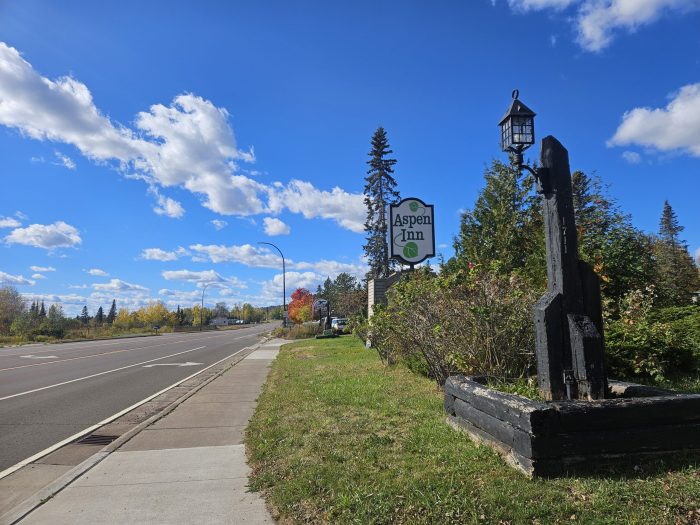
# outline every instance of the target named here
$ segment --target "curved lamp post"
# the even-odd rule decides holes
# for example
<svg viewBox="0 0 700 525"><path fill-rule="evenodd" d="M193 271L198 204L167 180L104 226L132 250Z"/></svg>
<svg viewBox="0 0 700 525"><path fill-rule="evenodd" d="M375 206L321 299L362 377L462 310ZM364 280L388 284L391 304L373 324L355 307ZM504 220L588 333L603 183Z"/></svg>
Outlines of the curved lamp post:
<svg viewBox="0 0 700 525"><path fill-rule="evenodd" d="M203 318L204 298L204 293L206 289L209 285L211 283L208 283L204 285L202 292L201 302L200 317L200 333L203 329Z"/></svg>
<svg viewBox="0 0 700 525"><path fill-rule="evenodd" d="M283 254L281 250L274 244L269 242L265 242L259 241L258 244L262 244L271 246L275 248L279 253L282 259L283 273L283 326L286 327L287 321L286 313L287 309L286 304L286 274L285 259Z"/></svg>
<svg viewBox="0 0 700 525"><path fill-rule="evenodd" d="M519 99L519 92L516 88L512 93L512 102L499 124L501 131L501 144L502 150L513 154L519 171L525 169L534 175L539 186L538 191L542 193L548 190L547 185L547 168L533 168L523 163L523 152L535 143L534 122L535 113Z"/></svg>

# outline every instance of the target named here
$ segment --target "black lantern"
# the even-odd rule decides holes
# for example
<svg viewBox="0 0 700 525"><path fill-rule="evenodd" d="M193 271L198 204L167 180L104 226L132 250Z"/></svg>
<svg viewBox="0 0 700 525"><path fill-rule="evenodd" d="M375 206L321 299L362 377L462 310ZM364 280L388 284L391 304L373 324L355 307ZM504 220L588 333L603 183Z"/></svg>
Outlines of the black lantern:
<svg viewBox="0 0 700 525"><path fill-rule="evenodd" d="M534 118L536 114L518 99L519 92L516 88L512 93L513 100L509 108L499 124L501 128L501 142L502 150L513 154L518 170L526 169L534 175L538 183L538 192L546 191L546 170L542 168L534 169L523 163L523 151L535 143L534 128Z"/></svg>
<svg viewBox="0 0 700 525"><path fill-rule="evenodd" d="M518 99L519 93L518 89L512 92L513 101L499 124L501 128L502 146L503 151L511 151L515 153L520 153L535 143L534 131L534 121L535 113Z"/></svg>

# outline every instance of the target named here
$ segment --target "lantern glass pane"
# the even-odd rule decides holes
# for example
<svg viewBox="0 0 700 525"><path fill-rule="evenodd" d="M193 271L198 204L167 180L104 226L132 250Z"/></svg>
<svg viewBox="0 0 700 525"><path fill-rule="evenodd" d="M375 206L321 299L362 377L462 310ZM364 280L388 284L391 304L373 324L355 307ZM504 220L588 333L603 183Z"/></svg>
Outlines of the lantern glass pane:
<svg viewBox="0 0 700 525"><path fill-rule="evenodd" d="M530 145L534 143L534 137L533 120L531 117L519 116L514 116L512 119L512 143L515 144Z"/></svg>
<svg viewBox="0 0 700 525"><path fill-rule="evenodd" d="M512 138L511 123L511 119L507 119L501 126L502 136L502 149L506 150L513 144Z"/></svg>

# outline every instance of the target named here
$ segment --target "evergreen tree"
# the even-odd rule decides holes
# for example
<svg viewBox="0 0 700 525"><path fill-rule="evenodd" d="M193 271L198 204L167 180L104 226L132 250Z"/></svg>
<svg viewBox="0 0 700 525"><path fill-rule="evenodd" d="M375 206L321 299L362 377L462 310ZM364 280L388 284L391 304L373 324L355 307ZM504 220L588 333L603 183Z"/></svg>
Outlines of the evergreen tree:
<svg viewBox="0 0 700 525"><path fill-rule="evenodd" d="M504 274L509 274L516 271L528 276L538 287L543 288L546 280L546 271L543 228L540 208L536 196L533 192L534 180L530 175L524 175L513 165L494 160L484 175L486 183L473 208L464 212L461 217L460 232L454 241L455 255L444 267L449 271L477 264Z"/></svg>
<svg viewBox="0 0 700 525"><path fill-rule="evenodd" d="M38 306L36 301L32 301L30 308L30 313L31 317L36 317L38 314Z"/></svg>
<svg viewBox="0 0 700 525"><path fill-rule="evenodd" d="M106 318L106 322L111 325L114 321L116 317L117 313L116 299L113 299L113 301L107 316Z"/></svg>
<svg viewBox="0 0 700 525"><path fill-rule="evenodd" d="M79 317L78 317L81 322L83 325L87 325L89 321L90 317L88 311L87 306L84 306Z"/></svg>
<svg viewBox="0 0 700 525"><path fill-rule="evenodd" d="M178 304L177 309L175 316L177 326L182 326L185 322L186 316L184 310L181 309L179 305Z"/></svg>
<svg viewBox="0 0 700 525"><path fill-rule="evenodd" d="M98 309L94 318L94 322L95 326L100 326L102 325L104 321L104 317L103 308L100 306Z"/></svg>
<svg viewBox="0 0 700 525"><path fill-rule="evenodd" d="M367 217L365 222L366 242L363 247L370 269L368 276L381 278L388 276L393 265L390 261L387 239L388 228L386 219L388 206L399 201L400 197L395 180L393 176L394 171L393 167L397 161L388 157L393 152L390 148L385 130L380 126L372 137L369 165L364 190L364 202L367 209Z"/></svg>
<svg viewBox="0 0 700 525"><path fill-rule="evenodd" d="M41 302L40 309L38 314L40 318L45 318L46 316L46 311L44 301L42 300Z"/></svg>
<svg viewBox="0 0 700 525"><path fill-rule="evenodd" d="M654 253L656 264L656 279L657 305L664 307L675 306L681 306L689 304L693 293L700 288L700 280L697 269L688 250L688 245L679 237L684 228L680 225L676 215L668 201L665 201L661 218L658 238L654 246Z"/></svg>
<svg viewBox="0 0 700 525"><path fill-rule="evenodd" d="M601 279L601 290L604 297L610 299L610 313L616 316L619 300L631 290L643 290L653 283L653 269L652 242L648 235L633 227L630 216L621 212L616 202L605 195L605 190L598 177L591 177L577 170L572 176L572 189L580 258L592 266Z"/></svg>

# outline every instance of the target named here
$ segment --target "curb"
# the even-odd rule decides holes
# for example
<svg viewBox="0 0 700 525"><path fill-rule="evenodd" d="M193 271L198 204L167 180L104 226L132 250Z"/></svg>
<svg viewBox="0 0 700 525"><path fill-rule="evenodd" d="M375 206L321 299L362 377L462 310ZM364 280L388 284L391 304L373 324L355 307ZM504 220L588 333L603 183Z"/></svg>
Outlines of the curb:
<svg viewBox="0 0 700 525"><path fill-rule="evenodd" d="M267 336L261 341L251 346L242 349L218 371L204 381L187 392L157 413L146 419L94 454L4 514L0 518L0 525L12 525L20 521L38 507L53 497L78 478L90 470L111 454L149 426L167 415L205 386L222 375L268 341L271 337ZM173 388L192 378L184 378L180 383L174 384Z"/></svg>

